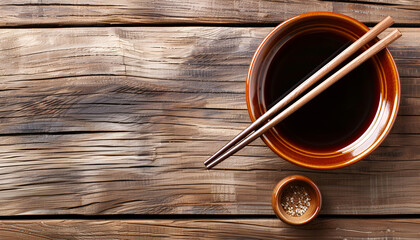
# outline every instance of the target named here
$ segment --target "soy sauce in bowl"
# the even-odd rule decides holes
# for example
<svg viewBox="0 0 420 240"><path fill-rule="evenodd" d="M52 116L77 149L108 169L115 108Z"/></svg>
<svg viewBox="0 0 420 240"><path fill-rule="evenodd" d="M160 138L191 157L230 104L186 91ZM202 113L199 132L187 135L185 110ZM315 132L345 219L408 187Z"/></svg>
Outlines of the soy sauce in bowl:
<svg viewBox="0 0 420 240"><path fill-rule="evenodd" d="M332 151L342 148L355 140L365 132L375 115L379 100L379 74L375 69L373 60L368 60L317 97L277 125L276 129L285 140L308 150L325 151ZM351 43L351 39L338 32L319 29L315 29L294 36L281 46L271 62L264 83L264 99L267 106L273 105L284 96L289 90L294 89L296 85L304 80L338 54ZM327 76L320 80L318 84L336 71L334 70ZM348 60L335 69L340 69Z"/></svg>

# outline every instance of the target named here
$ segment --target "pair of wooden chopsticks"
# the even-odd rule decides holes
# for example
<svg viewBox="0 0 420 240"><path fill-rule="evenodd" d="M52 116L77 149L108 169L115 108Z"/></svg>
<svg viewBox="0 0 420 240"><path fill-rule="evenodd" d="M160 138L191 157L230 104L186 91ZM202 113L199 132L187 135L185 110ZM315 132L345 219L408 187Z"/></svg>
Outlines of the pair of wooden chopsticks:
<svg viewBox="0 0 420 240"><path fill-rule="evenodd" d="M301 84L244 130L208 159L204 163L207 169L210 169L247 145L276 125L281 121L318 95L351 71L386 47L402 35L399 30L395 30L358 56L323 82L306 94L280 113L278 112L297 97L348 58L363 46L372 40L387 28L393 24L394 20L388 16L342 52L325 65ZM261 126L264 122L265 125Z"/></svg>

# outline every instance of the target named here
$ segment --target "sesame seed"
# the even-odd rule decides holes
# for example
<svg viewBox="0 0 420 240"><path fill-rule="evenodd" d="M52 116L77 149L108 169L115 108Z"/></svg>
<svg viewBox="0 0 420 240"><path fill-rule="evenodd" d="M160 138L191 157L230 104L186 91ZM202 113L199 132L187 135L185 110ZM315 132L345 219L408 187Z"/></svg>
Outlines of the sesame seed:
<svg viewBox="0 0 420 240"><path fill-rule="evenodd" d="M298 217L303 215L309 208L311 199L308 193L305 188L305 187L298 185L293 185L288 187L287 188L283 193L281 199L281 205L287 214L294 217Z"/></svg>

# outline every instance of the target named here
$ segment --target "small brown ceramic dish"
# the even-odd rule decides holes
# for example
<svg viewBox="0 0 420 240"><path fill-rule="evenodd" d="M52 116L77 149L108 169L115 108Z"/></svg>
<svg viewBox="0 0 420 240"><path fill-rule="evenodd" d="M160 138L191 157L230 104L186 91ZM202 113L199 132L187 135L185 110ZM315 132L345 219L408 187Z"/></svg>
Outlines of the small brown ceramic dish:
<svg viewBox="0 0 420 240"><path fill-rule="evenodd" d="M279 156L295 164L312 169L333 169L343 167L354 163L365 157L381 144L388 134L395 120L399 106L400 92L400 84L398 72L394 61L389 51L385 49L372 58L368 72L372 73L375 84L374 106L369 110L370 118L363 123L363 127L344 144L327 149L318 149L297 144L276 128L272 128L262 136L263 141ZM354 19L340 14L327 12L314 12L300 15L287 20L275 28L262 42L254 54L247 76L246 95L247 106L251 120L254 121L266 112L267 105L264 94L266 94L265 81L272 60L287 41L293 41L295 35L312 31L329 31L344 37L350 42L359 38L368 31L368 27ZM376 43L379 39L375 39L369 45ZM306 59L302 59L303 64ZM309 117L307 121L312 121Z"/></svg>
<svg viewBox="0 0 420 240"><path fill-rule="evenodd" d="M299 225L307 223L315 218L318 214L321 208L322 202L322 197L319 189L313 181L308 178L304 176L298 175L292 175L294 176L289 176L281 180L276 186L273 191L272 198L272 206L275 213L281 220L289 224L295 225ZM308 209L300 216L292 216L287 213L281 204L282 200L282 195L292 186L300 186L305 188L309 196L310 200L310 205Z"/></svg>

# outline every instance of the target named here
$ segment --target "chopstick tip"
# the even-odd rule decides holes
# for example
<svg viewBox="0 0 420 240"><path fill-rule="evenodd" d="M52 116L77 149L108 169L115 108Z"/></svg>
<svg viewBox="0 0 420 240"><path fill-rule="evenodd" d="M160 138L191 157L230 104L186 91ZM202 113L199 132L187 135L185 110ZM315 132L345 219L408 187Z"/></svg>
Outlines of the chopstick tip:
<svg viewBox="0 0 420 240"><path fill-rule="evenodd" d="M397 29L395 29L395 30L391 32L388 36L391 40L392 39L390 43L394 41L402 36L402 33Z"/></svg>
<svg viewBox="0 0 420 240"><path fill-rule="evenodd" d="M384 20L392 22L392 24L395 22L393 18L391 16L387 16Z"/></svg>
<svg viewBox="0 0 420 240"><path fill-rule="evenodd" d="M402 33L397 29L394 31L398 37L401 37L402 35Z"/></svg>

